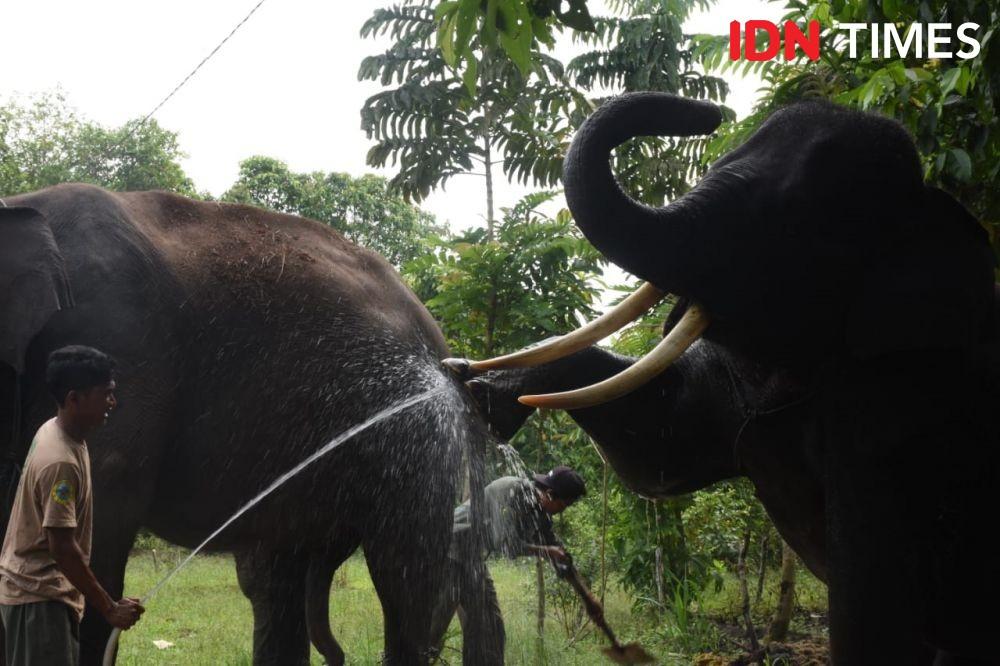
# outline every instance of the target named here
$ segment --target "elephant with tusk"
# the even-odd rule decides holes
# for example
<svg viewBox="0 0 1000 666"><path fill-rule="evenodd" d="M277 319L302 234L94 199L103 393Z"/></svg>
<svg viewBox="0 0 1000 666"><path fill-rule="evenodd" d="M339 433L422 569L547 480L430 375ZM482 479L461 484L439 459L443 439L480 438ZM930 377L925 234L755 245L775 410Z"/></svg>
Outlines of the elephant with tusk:
<svg viewBox="0 0 1000 666"><path fill-rule="evenodd" d="M653 497L685 492L737 474L748 475L785 538L829 587L831 653L835 665L991 663L990 627L980 604L1000 591L995 568L978 566L990 549L993 491L1000 479L1000 302L994 282L995 259L984 230L967 210L947 193L925 184L916 148L903 128L891 120L818 102L797 103L774 113L744 144L720 159L688 194L659 209L639 204L622 191L610 169L609 152L621 142L638 135L687 136L712 132L722 119L715 106L660 93L636 93L609 100L582 125L565 160L564 180L568 204L581 230L608 258L649 283L621 308L575 334L496 360L448 363L477 395L497 431L510 430L533 406L565 409L592 434L626 484ZM588 347L669 292L682 297L666 337L649 357L637 362ZM966 577L978 570L975 586Z"/></svg>

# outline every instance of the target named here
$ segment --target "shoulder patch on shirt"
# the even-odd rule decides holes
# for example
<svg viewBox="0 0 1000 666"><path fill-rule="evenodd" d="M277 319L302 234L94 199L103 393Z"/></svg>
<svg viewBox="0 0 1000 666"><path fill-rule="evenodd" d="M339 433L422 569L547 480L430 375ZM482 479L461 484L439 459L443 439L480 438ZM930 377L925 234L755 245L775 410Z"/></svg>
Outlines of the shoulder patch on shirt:
<svg viewBox="0 0 1000 666"><path fill-rule="evenodd" d="M51 499L58 504L65 506L75 501L75 488L69 480L60 480L55 482L51 490Z"/></svg>

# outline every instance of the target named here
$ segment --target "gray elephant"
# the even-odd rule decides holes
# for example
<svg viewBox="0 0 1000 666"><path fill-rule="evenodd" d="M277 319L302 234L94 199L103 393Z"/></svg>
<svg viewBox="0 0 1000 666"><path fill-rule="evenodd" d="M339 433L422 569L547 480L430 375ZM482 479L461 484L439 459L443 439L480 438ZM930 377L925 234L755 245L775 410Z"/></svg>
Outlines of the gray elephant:
<svg viewBox="0 0 1000 666"><path fill-rule="evenodd" d="M86 185L66 185L6 199L0 210L0 403L6 471L24 459L32 432L54 412L43 390L42 371L47 352L70 343L92 345L118 359L119 410L90 444L95 502L92 569L111 595L121 595L128 552L141 525L174 543L193 548L264 487L343 431L401 400L435 389L441 393L367 429L316 462L225 530L209 547L235 553L240 586L254 608L254 664L307 664L306 587L312 561L334 568L361 545L383 609L388 663L426 663L431 606L442 582L454 506L467 457L474 490L483 487L479 453L489 436L469 397L439 365L448 350L436 324L388 263L319 223L244 206L199 202L160 192L114 193ZM110 628L92 611L80 627L83 664L98 664ZM322 646L329 663L343 663L344 655L334 640Z"/></svg>
<svg viewBox="0 0 1000 666"><path fill-rule="evenodd" d="M722 119L716 106L662 94L640 93L613 99L596 111L580 130L565 161L567 203L588 239L614 262L649 282L619 310L551 344L467 367L471 373L545 363L536 373L513 370L485 376L477 390L511 397L490 402L491 419L513 423L521 417L511 401L523 390L544 392L518 398L528 406L566 409L593 434L625 481L652 496L683 492L735 474L748 475L785 538L829 585L831 652L835 664L993 663L986 601L1000 592L1000 576L979 561L990 549L995 489L1000 476L1000 342L994 256L981 225L950 195L924 184L914 142L896 122L823 103L801 103L776 112L743 145L718 161L691 192L661 210L635 203L618 187L609 165L609 151L632 136L709 134ZM649 356L637 362L585 348L656 302L667 290L682 297L665 338Z"/></svg>

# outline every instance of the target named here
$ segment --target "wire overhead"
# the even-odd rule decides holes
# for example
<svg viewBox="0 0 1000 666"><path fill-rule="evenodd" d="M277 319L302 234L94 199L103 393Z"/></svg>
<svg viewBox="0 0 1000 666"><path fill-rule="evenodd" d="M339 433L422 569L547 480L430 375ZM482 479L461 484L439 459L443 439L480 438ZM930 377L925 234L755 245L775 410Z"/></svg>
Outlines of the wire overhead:
<svg viewBox="0 0 1000 666"><path fill-rule="evenodd" d="M259 8L267 0L260 0L250 11L232 30L191 72L138 123L135 129L140 128L186 84L222 47L247 21Z"/></svg>

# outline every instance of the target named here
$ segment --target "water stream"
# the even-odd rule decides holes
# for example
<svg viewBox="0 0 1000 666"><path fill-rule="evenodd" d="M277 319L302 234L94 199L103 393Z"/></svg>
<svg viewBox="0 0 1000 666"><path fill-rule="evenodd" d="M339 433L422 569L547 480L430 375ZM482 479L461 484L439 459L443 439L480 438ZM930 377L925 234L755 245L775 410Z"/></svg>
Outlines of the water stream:
<svg viewBox="0 0 1000 666"><path fill-rule="evenodd" d="M279 477L260 493L243 506L202 542L182 561L152 588L140 601L144 604L154 597L165 584L180 571L214 538L241 516L286 482L311 464L354 436L379 422L389 418L406 409L444 392L449 387L441 386L417 395L376 413L363 422L350 428L342 433L294 467ZM117 645L121 630L116 628L112 632L105 650L103 662L104 666L112 666Z"/></svg>

